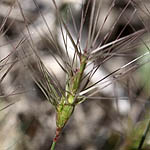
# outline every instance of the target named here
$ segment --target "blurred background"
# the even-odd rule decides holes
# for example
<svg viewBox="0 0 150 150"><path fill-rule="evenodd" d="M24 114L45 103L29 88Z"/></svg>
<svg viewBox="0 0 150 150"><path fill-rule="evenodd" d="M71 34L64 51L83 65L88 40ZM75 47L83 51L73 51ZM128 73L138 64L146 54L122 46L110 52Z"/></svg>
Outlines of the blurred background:
<svg viewBox="0 0 150 150"><path fill-rule="evenodd" d="M126 39L106 51L95 60L95 63L100 64L104 59L105 55L110 54L112 57L102 63L99 69L91 81L93 83L103 78L117 69L134 60L132 64L107 78L98 84L96 92L84 102L76 107L75 111L62 133L55 150L141 150L149 150L150 146L149 121L150 117L149 110L150 91L149 40L150 4L150 0L97 0L96 5L97 9L100 5L100 13L97 27L96 28L97 33L101 27L101 33L97 40L97 44L103 45L132 34L136 33L142 29L146 28L146 33L135 36ZM57 45L62 51L62 57L65 52L64 48L63 39L61 35L61 29L56 11L52 0L17 0L1 0L0 3L0 150L49 150L55 133L55 109L46 99L42 92L33 79L28 67L28 63L32 63L35 68L34 74L40 78L40 73L36 66L36 61L31 57L33 54L31 42L37 51L38 55L46 67L50 72L54 73L61 85L65 88L66 75L54 58L54 55L61 63L60 53L54 48L51 38L51 32ZM82 34L81 46L84 46L89 29L90 15L92 11L92 1L84 0L56 0L57 7L64 18L72 34L73 38L78 38L75 30L74 21L77 25L77 30L79 30L82 11L85 11L86 6L89 5L85 22ZM71 49L69 53L72 53L72 46L68 40L68 47ZM144 134L146 139L142 138ZM143 139L144 143L141 142Z"/></svg>

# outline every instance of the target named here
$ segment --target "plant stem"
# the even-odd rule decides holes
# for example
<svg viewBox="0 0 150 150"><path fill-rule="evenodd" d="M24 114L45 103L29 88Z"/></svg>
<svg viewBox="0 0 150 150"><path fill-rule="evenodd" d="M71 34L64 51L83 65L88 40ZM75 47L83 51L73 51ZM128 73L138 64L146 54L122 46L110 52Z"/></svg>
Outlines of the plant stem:
<svg viewBox="0 0 150 150"><path fill-rule="evenodd" d="M53 139L53 142L51 146L51 149L49 150L55 150L55 146L59 138L62 128L58 128L57 126L55 136Z"/></svg>
<svg viewBox="0 0 150 150"><path fill-rule="evenodd" d="M56 141L53 140L53 142L51 146L51 149L49 150L55 150Z"/></svg>
<svg viewBox="0 0 150 150"><path fill-rule="evenodd" d="M78 72L73 76L72 77L69 82L69 86L67 85L65 85L69 87L69 89L66 89L70 92L66 94L68 95L66 97L62 96L60 102L57 106L56 108L57 112L56 123L57 128L56 129L56 133L51 146L51 150L55 150L55 146L58 139L63 128L71 116L74 110L75 105L73 105L76 99L76 97L75 96L77 91L80 86L82 78L82 76L84 72L87 62L88 57L81 55L80 62L80 68Z"/></svg>
<svg viewBox="0 0 150 150"><path fill-rule="evenodd" d="M142 147L146 138L147 135L150 129L150 119L149 121L143 136L142 137L139 145L138 150L142 150Z"/></svg>

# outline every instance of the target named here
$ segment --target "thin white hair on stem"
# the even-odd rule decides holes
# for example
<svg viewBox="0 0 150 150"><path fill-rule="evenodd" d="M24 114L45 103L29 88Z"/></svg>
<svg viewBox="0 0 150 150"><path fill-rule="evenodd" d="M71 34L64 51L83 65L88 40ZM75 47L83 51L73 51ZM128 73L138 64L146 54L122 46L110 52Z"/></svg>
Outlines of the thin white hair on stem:
<svg viewBox="0 0 150 150"><path fill-rule="evenodd" d="M143 54L131 61L117 69L104 77L93 84L86 88L85 87L85 91L89 92L91 88L92 91L94 87L94 89L99 86L97 86L97 85L102 82L102 81L106 79L110 76L114 75L115 73L120 71L120 70L124 69L134 63L140 59L144 58L146 56L150 55L149 51ZM83 93L85 93L84 91Z"/></svg>
<svg viewBox="0 0 150 150"><path fill-rule="evenodd" d="M113 45L116 44L116 46L118 42L119 44L120 45L119 41L120 42L124 42L123 43L129 40L130 42L130 38L135 37L139 38L137 37L140 36L146 32L146 30L145 29L141 29L141 30L135 32L131 34L121 38L115 40L109 43L99 47L95 49L92 50L94 51L90 52L93 54L98 52L106 48L108 48Z"/></svg>
<svg viewBox="0 0 150 150"><path fill-rule="evenodd" d="M136 98L136 91L141 85L138 83L137 87L126 81L131 78L131 74L135 74L138 69L144 65L150 63L149 59L144 60L143 58L147 58L149 54L148 40L143 40L142 36L149 31L145 21L138 13L139 6L132 0L127 0L122 8L117 9L117 13L113 20L109 29L105 30L110 18L116 8L116 0L109 1L109 6L104 16L102 18L103 12L103 0L89 0L82 2L81 10L76 14L72 11L71 6L67 6L68 10L65 15L61 11L61 9L55 0L51 0L54 5L53 15L56 17L49 17L48 20L44 11L44 14L37 0L33 0L34 3L38 11L38 21L36 20L32 21L25 15L23 6L21 5L21 1L17 0L17 6L23 19L24 31L21 31L21 40L16 39L19 44L15 47L12 43L12 48L16 50L20 49L20 53L16 53L21 63L25 66L28 74L30 72L31 81L36 84L45 97L54 106L57 115L56 120L56 134L53 141L57 142L59 135L74 111L76 105L83 102L88 99L95 100L99 100L101 103L109 101L111 108L115 101L117 106L119 105L119 101L131 102L135 98L134 102L138 102L141 104L146 104L140 96ZM1 84L8 73L15 64L15 61L7 62L7 57L0 59L0 63L6 61L5 65L11 65L6 70L0 81ZM66 76L65 86L61 84L57 75L54 71L57 67L52 61L54 61L62 72L57 73L62 77ZM141 23L143 25L137 30L132 21L136 16ZM148 51L142 54L137 52L137 50L142 43ZM11 20L10 23L2 34L6 34L15 20ZM16 92L5 95L0 95L0 99L18 93ZM15 101L3 107L0 110L4 110L10 106L16 103ZM132 11L129 16L125 13L131 5ZM37 26L39 20L44 26L42 29ZM150 16L147 6L144 6L146 10L146 15ZM8 16L5 17L3 24L7 23ZM118 113L115 114L118 122L119 110L119 106L118 108ZM4 25L1 25L0 31L4 30ZM51 22L55 27L50 26L49 22ZM128 28L132 30L126 33L125 33ZM0 71L4 69L3 66L0 66ZM122 27L122 19L124 21ZM28 89L30 93L32 89ZM107 92L103 92L106 88ZM140 10L144 11L142 7ZM38 37L37 41L35 37Z"/></svg>
<svg viewBox="0 0 150 150"><path fill-rule="evenodd" d="M8 104L5 106L1 108L0 107L0 111L2 111L6 109L20 101L21 100L15 100L17 101L13 101L13 102ZM0 98L6 98L6 96L0 96ZM20 94L20 93L16 93L17 95ZM21 94L22 94L23 93L21 93ZM12 97L12 94L11 95Z"/></svg>
<svg viewBox="0 0 150 150"><path fill-rule="evenodd" d="M129 0L119 15L115 21L109 32L106 34L102 42L102 44L106 44L107 43L109 39L112 34L112 33L115 28L115 27L117 24L119 20L123 15L127 8L131 2L131 0ZM98 46L101 46L101 42L100 45Z"/></svg>
<svg viewBox="0 0 150 150"><path fill-rule="evenodd" d="M3 29L4 29L4 25L5 25L11 12L12 12L14 5L14 3L9 10L7 16L6 14L6 18L5 16L4 18L1 25L0 26L0 31L2 35L0 36L5 35L6 32L2 33ZM10 25L11 25L11 24L10 23Z"/></svg>
<svg viewBox="0 0 150 150"><path fill-rule="evenodd" d="M30 46L34 52L35 54L38 58L39 60L40 58L37 53L36 51L36 47L34 46L35 44L32 38L29 28L27 24L26 19L24 15L23 11L19 2L18 3L18 4L20 8L21 12L25 22L26 22L26 28L28 32L29 36L31 40L31 44L29 41ZM62 69L63 70L67 73L67 71L65 69L53 54L51 52L51 54ZM40 14L42 17L44 21L45 22L49 32L51 34L52 38L53 39L54 39L51 31L50 28L49 28L47 23L43 15L40 13ZM55 45L57 49L59 49L56 45L57 44L53 44ZM36 3L36 1L34 1L37 7L38 7ZM42 70L43 74L44 76L44 73ZM43 65L42 67L44 67Z"/></svg>
<svg viewBox="0 0 150 150"><path fill-rule="evenodd" d="M98 27L99 29L98 24L99 20L100 22L99 18L100 20L100 15L102 3L102 0L100 0L98 8L95 13L96 13L96 16L95 16L93 21L95 21L95 23L93 27L93 32L91 36L91 40L92 42L93 40L92 45L91 47L95 46L94 40L95 41L97 41L96 37L98 37L101 31L100 32L101 28L99 30L95 36L96 30Z"/></svg>
<svg viewBox="0 0 150 150"><path fill-rule="evenodd" d="M98 31L96 36L95 37L95 38L93 42L93 46L92 47L94 47L94 44L95 46L97 39L98 41L98 38L100 35L105 24L108 19L108 18L111 13L113 8L114 8L115 4L115 1L117 0L113 0L109 9L107 12L106 17L105 17L103 22ZM101 42L98 47L102 45L100 44L103 42ZM100 9L100 8L99 7L99 9Z"/></svg>
<svg viewBox="0 0 150 150"><path fill-rule="evenodd" d="M131 2L133 6L137 7L139 11L140 9L146 16L150 16L150 11L145 4L146 3L142 3L142 0L140 0L140 4L142 5L139 5L135 0L131 0L133 1ZM143 5L145 9L142 8ZM146 10L146 11L145 12L145 10Z"/></svg>
<svg viewBox="0 0 150 150"><path fill-rule="evenodd" d="M91 38L91 34L92 36L94 32L95 34L95 31L92 31L94 18L94 14L96 5L96 0L94 0L92 3L92 8L91 12L90 16L91 14L89 23L88 36L86 45L85 50L87 50L91 48L91 43L93 42ZM92 32L93 32L93 33L92 34Z"/></svg>

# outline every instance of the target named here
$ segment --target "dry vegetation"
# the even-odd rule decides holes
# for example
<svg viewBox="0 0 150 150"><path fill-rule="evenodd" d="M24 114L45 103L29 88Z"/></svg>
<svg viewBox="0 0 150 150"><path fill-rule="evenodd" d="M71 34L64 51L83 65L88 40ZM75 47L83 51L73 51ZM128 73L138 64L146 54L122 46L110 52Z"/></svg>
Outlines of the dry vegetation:
<svg viewBox="0 0 150 150"><path fill-rule="evenodd" d="M71 36L80 46L82 52L89 46L90 55L89 63L83 75L85 79L91 73L90 81L87 87L91 87L80 92L88 99L76 107L74 112L69 121L64 129L56 146L56 150L150 150L149 120L150 120L149 106L150 88L150 80L149 75L150 71L149 60L150 62L149 49L150 0L99 0L95 1L85 0L56 0L57 7L60 15L53 4L53 0L2 0L0 3L0 150L49 150L55 133L56 124L55 121L56 115L55 108L50 103L39 86L40 81L45 81L39 67L39 60L43 63L49 73L53 75L53 80L57 78L57 83L55 88L61 87L65 91L66 72L63 69L69 68L78 66L78 59L74 65L66 64L74 59L74 49L67 30L68 29ZM83 24L82 11L86 12L88 7L83 28L80 24ZM95 12L94 17L90 19L93 9L93 2L95 5ZM64 18L64 25L59 15ZM96 16L99 10L99 20ZM70 71L76 72L74 68ZM93 25L91 31L90 30L91 24ZM80 88L84 85L84 80Z"/></svg>

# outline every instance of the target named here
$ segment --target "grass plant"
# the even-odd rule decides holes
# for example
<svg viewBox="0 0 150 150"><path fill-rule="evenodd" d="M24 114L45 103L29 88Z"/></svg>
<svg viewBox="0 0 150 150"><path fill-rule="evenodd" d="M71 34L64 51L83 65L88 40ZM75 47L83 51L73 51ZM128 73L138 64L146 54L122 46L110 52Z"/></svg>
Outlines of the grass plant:
<svg viewBox="0 0 150 150"><path fill-rule="evenodd" d="M54 150L62 131L68 122L73 113L77 105L90 99L100 99L102 98L97 96L102 90L117 82L123 78L129 78L131 74L135 72L145 64L149 64L149 60L139 61L150 55L149 54L149 48L146 41L143 40L142 36L148 32L149 30L142 18L137 11L143 11L148 17L150 14L147 7L143 4L145 10L138 5L138 3L132 0L128 0L124 7L120 9L120 13L114 20L110 29L105 32L105 36L103 30L107 23L108 19L117 3L117 0L112 0L103 21L101 21L101 12L103 0L92 0L82 1L81 7L80 24L76 24L76 19L68 3L64 9L60 9L56 1L52 0L55 16L56 14L56 20L54 20L55 26L53 30L49 27L49 22L52 20L47 20L40 9L37 0L32 0L39 11L39 15L44 23L47 32L45 41L51 44L48 51L66 75L65 86L63 87L53 72L50 72L42 60L37 46L34 41L33 34L37 34L42 40L43 38L39 30L34 27L36 33L32 32L30 22L26 16L20 1L17 0L16 3L20 11L26 31L21 35L23 36L22 40L19 44L20 49L20 53L17 51L18 60L29 70L31 77L47 99L55 109L56 115L56 132L50 149ZM95 78L97 74L105 64L113 59L124 56L129 57L125 63L116 67L104 76L102 77ZM148 51L139 55L135 54L132 58L132 54L140 44L144 45ZM116 30L117 25L121 19L123 20L127 20L126 23L118 34L113 38L114 33ZM131 23L135 16L139 19L142 27L137 30ZM139 142L139 147L137 150L141 150L149 128L149 124L148 123L144 138L141 138L141 142ZM6 71L0 80L0 84L7 74L15 64L16 60ZM127 16L125 13L130 6L133 10L131 16ZM127 27L132 28L132 33L124 35ZM29 51L22 46L24 42L27 43ZM59 27L60 34L57 36L57 27ZM117 99L114 94L110 99ZM7 57L0 61L0 63L7 58ZM59 37L63 42L59 42ZM56 52L54 53L51 49L52 49ZM71 43L71 46L68 44ZM122 82L126 82L126 80Z"/></svg>

